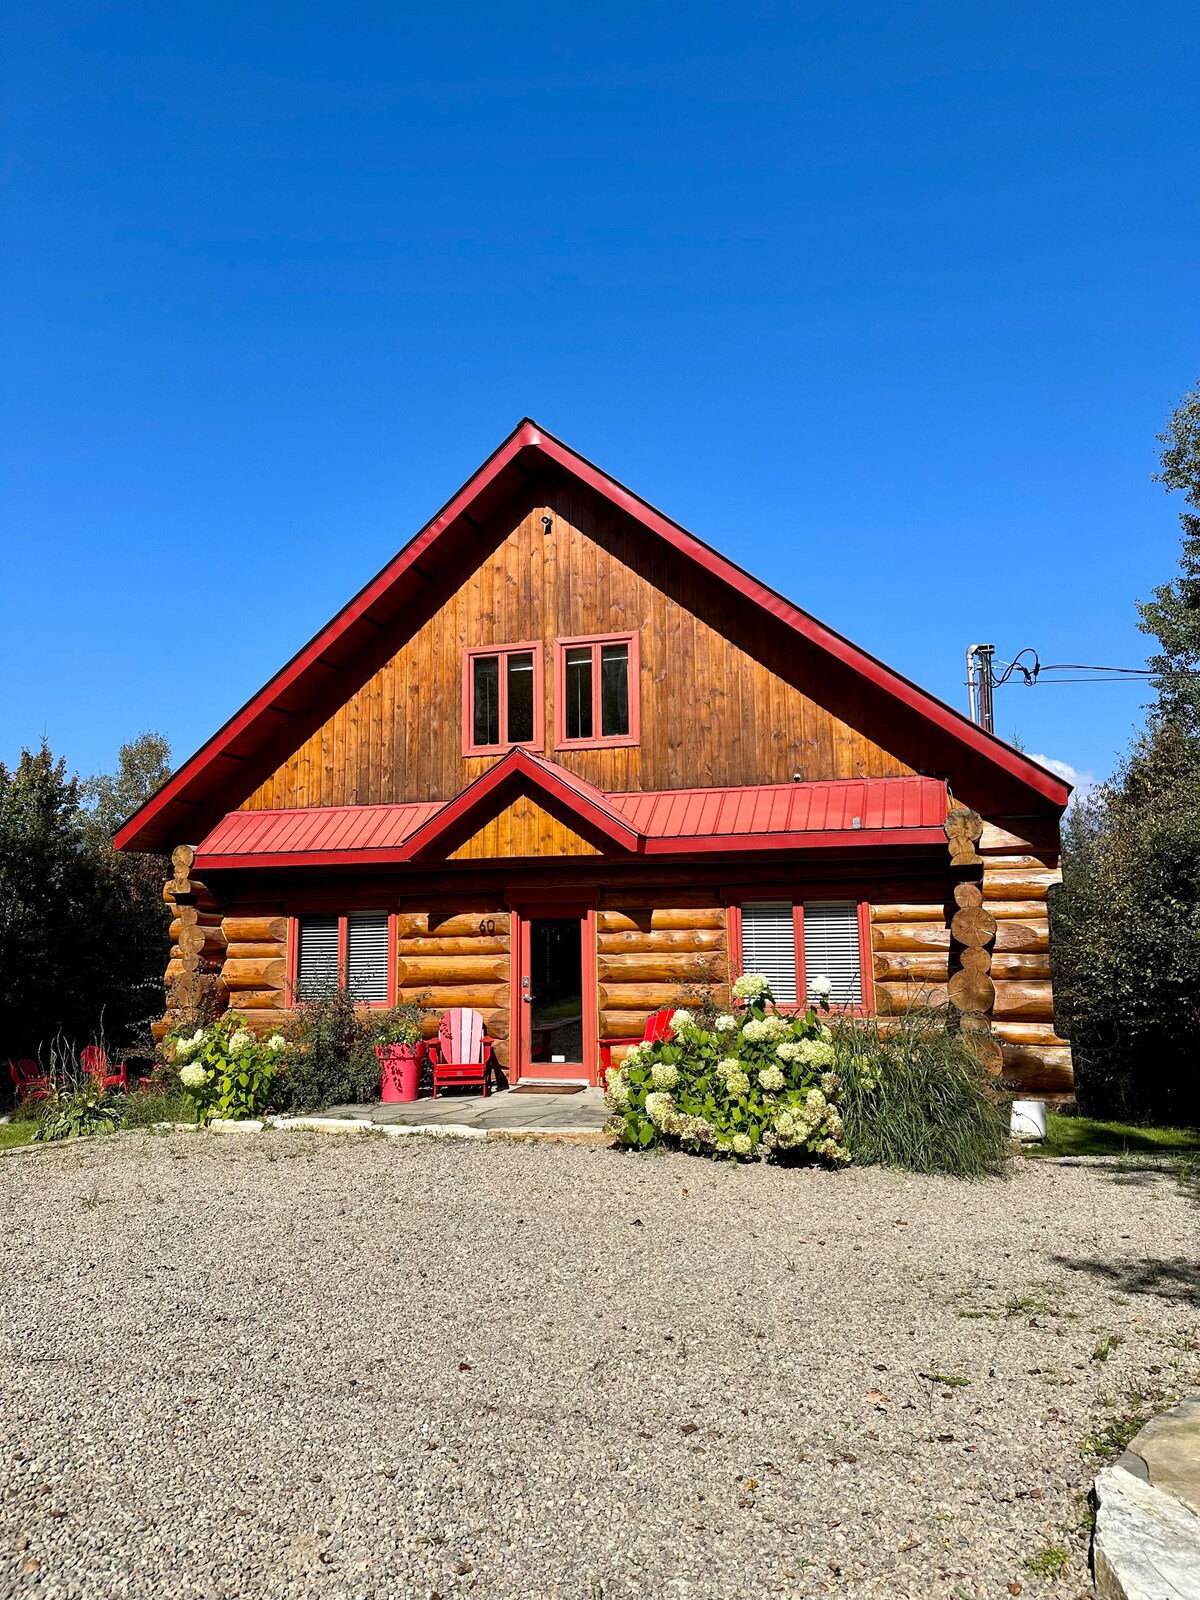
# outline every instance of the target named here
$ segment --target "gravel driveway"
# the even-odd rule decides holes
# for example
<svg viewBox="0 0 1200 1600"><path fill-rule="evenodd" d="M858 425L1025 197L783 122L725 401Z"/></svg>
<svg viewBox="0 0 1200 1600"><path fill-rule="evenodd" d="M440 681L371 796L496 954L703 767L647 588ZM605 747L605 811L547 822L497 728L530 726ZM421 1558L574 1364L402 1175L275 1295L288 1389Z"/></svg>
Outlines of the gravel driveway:
<svg viewBox="0 0 1200 1600"><path fill-rule="evenodd" d="M1020 1164L1011 1182L972 1186L870 1171L835 1174L718 1167L675 1154L636 1158L601 1149L280 1134L128 1136L0 1160L0 1595L55 1596L419 1597L886 1596L1085 1595L1089 1589L1080 1499L1093 1474L1078 1448L1138 1391L1171 1394L1196 1383L1198 1207L1172 1176L1103 1165ZM1070 1557L1059 1578L1034 1576L1023 1564L1058 1546ZM1125 1340L1095 1359L1109 1333Z"/></svg>

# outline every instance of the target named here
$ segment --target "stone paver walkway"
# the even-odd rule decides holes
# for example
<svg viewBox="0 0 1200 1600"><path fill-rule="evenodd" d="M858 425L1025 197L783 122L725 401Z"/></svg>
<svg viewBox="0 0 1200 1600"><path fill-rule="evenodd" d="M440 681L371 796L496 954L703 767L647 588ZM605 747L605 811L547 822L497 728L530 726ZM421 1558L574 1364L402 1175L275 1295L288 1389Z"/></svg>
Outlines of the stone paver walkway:
<svg viewBox="0 0 1200 1600"><path fill-rule="evenodd" d="M599 1133L608 1118L600 1089L591 1088L575 1093L519 1094L501 1090L488 1096L453 1094L423 1097L414 1102L397 1104L349 1105L331 1108L322 1115L383 1126L398 1124L435 1127L461 1127L517 1133L525 1131L541 1133Z"/></svg>

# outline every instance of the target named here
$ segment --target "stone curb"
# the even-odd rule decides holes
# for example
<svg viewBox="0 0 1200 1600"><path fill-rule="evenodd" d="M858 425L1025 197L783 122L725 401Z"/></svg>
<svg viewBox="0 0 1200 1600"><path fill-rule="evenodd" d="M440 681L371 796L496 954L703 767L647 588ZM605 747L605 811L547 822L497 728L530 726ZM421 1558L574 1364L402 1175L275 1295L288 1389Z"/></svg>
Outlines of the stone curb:
<svg viewBox="0 0 1200 1600"><path fill-rule="evenodd" d="M1136 1436L1118 1462L1098 1475L1093 1486L1098 1506L1092 1553L1097 1600L1200 1600L1200 1437L1200 1398L1192 1398L1155 1418Z"/></svg>

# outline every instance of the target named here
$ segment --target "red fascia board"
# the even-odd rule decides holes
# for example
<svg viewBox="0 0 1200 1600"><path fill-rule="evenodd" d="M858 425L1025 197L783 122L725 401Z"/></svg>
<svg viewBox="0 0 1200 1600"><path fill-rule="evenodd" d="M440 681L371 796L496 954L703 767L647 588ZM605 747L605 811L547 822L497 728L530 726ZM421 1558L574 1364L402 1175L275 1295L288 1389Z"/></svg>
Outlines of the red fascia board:
<svg viewBox="0 0 1200 1600"><path fill-rule="evenodd" d="M636 851L643 836L609 804L602 792L574 777L566 781L551 764L538 760L520 748L512 751L484 773L412 834L404 845L408 859L416 859L434 846L452 829L466 819L500 788L522 778L539 790L568 807L575 817L592 825L625 849Z"/></svg>
<svg viewBox="0 0 1200 1600"><path fill-rule="evenodd" d="M535 428L538 445L547 456L709 571L860 675L963 742L1057 805L1067 805L1072 788L1002 741L813 617L708 545L549 434Z"/></svg>
<svg viewBox="0 0 1200 1600"><path fill-rule="evenodd" d="M228 751L228 747L280 698L310 669L339 670L334 664L320 661L323 654L340 640L351 626L367 615L373 606L384 599L397 580L417 564L433 543L487 490L519 451L538 442L538 432L532 423L525 419L433 518L374 579L370 580L290 661L167 781L114 835L114 848L127 848L196 777Z"/></svg>
<svg viewBox="0 0 1200 1600"><path fill-rule="evenodd" d="M371 581L156 793L113 836L117 850L133 845L171 803L267 711L310 669L337 670L320 658L387 596L393 586L449 529L492 491L507 467L528 450L554 462L724 582L852 670L1059 807L1067 805L1071 787L807 613L730 561L530 420L525 419L414 539Z"/></svg>

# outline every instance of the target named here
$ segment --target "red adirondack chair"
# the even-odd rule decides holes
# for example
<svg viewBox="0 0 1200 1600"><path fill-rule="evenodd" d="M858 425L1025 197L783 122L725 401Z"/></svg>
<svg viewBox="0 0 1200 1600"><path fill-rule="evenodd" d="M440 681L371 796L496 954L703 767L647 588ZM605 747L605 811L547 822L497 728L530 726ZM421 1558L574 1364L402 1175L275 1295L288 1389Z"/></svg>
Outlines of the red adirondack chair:
<svg viewBox="0 0 1200 1600"><path fill-rule="evenodd" d="M602 1041L600 1045L601 1075L601 1087L603 1087L606 1074L612 1063L612 1051L614 1047L627 1046L639 1043L657 1041L668 1037L672 1032L671 1020L677 1008L672 1006L659 1010L647 1018L642 1037L616 1038Z"/></svg>
<svg viewBox="0 0 1200 1600"><path fill-rule="evenodd" d="M110 1063L102 1046L86 1046L80 1053L80 1063L84 1071L93 1081L97 1089L102 1092L110 1088L117 1087L126 1092L128 1088L126 1063Z"/></svg>
<svg viewBox="0 0 1200 1600"><path fill-rule="evenodd" d="M446 1010L440 1021L437 1041L429 1043L427 1055L432 1065L434 1099L440 1088L479 1085L485 1098L488 1093L488 1072L493 1041L485 1032L483 1019L479 1012L464 1008Z"/></svg>
<svg viewBox="0 0 1200 1600"><path fill-rule="evenodd" d="M18 1101L32 1100L34 1101L49 1097L53 1089L52 1081L43 1071L36 1061L27 1058L9 1059L8 1064Z"/></svg>

